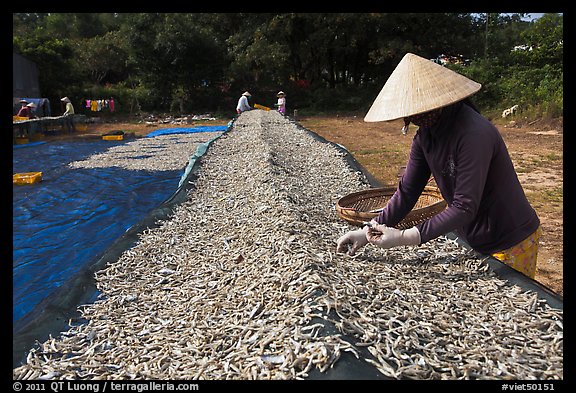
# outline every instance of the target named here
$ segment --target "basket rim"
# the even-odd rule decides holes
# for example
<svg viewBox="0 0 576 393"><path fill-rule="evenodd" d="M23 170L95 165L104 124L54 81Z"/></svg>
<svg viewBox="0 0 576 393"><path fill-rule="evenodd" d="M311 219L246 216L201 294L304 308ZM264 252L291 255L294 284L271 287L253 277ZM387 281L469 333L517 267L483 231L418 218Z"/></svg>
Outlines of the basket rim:
<svg viewBox="0 0 576 393"><path fill-rule="evenodd" d="M347 207L341 202L356 202L362 200L369 199L375 196L386 195L391 197L396 190L396 187L388 186L380 187L357 191L340 198L336 205L336 211L338 216L349 223L354 225L361 226L362 222L369 221L379 214L380 209L372 211L366 211L358 210L352 207ZM442 196L438 187L427 185L423 190L421 195L436 197L437 201L422 207L412 209L407 215L396 227L404 229L417 223L425 220L441 212L447 207L447 203Z"/></svg>
<svg viewBox="0 0 576 393"><path fill-rule="evenodd" d="M351 208L347 207L344 203L350 200L356 201L363 199L369 199L376 195L388 195L392 196L396 192L397 187L393 186L385 186L383 187L371 188L364 190L356 191L346 195L342 197L338 200L337 205L340 209L351 210ZM438 187L427 185L422 192L421 196L422 195L434 196L438 198L438 201L427 206L432 206L438 203L445 202ZM358 198L362 196L365 198Z"/></svg>

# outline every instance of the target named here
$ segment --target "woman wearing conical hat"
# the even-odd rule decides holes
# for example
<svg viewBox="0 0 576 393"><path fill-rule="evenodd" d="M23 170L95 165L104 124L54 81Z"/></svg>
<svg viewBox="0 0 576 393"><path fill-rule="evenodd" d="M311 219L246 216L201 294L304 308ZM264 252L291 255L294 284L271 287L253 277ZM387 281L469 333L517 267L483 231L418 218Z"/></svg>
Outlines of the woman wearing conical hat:
<svg viewBox="0 0 576 393"><path fill-rule="evenodd" d="M66 127L68 132L75 132L74 117L75 112L74 107L71 101L68 97L64 97L60 99L65 105L65 110L62 116L64 120L64 123Z"/></svg>
<svg viewBox="0 0 576 393"><path fill-rule="evenodd" d="M277 102L274 106L278 108L277 110L284 115L286 114L286 95L283 91L279 91L277 94L277 98L278 98Z"/></svg>
<svg viewBox="0 0 576 393"><path fill-rule="evenodd" d="M390 76L365 117L366 122L390 121L403 118L406 129L411 122L419 127L413 140L406 169L393 196L385 207L369 226L345 234L338 239L337 252L347 252L351 255L368 243L384 248L411 245L416 246L453 231L479 253L491 255L531 278L535 276L539 237L541 232L539 218L527 200L502 137L496 127L480 114L470 102L469 97L480 90L481 85L449 69L416 55L407 53ZM447 208L435 216L406 230L399 230L394 228L414 207L432 174L447 204Z"/></svg>
<svg viewBox="0 0 576 393"><path fill-rule="evenodd" d="M236 109L238 115L246 111L252 110L253 109L249 104L248 97L251 97L251 94L247 91L245 91L241 96L238 101Z"/></svg>

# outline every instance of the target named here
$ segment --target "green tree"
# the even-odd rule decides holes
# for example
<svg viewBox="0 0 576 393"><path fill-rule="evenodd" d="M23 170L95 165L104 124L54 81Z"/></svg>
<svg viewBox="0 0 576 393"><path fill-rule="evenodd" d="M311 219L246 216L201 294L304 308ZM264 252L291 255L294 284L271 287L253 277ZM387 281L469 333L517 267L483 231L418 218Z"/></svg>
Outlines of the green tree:
<svg viewBox="0 0 576 393"><path fill-rule="evenodd" d="M128 57L127 45L123 35L117 31L111 31L104 34L90 38L75 40L75 54L74 61L80 75L84 75L86 79L96 85L101 85L105 83L115 83L126 79L128 71L127 65Z"/></svg>
<svg viewBox="0 0 576 393"><path fill-rule="evenodd" d="M174 92L177 92L177 100L187 100L194 104L200 104L196 98L198 90L209 86L222 79L222 74L227 65L225 61L226 48L221 46L213 35L210 27L201 20L206 15L202 14L136 14L131 16L129 23L123 27L130 49L129 58L136 74L141 83L155 93L154 97L150 97L149 105L160 108L169 108L172 104Z"/></svg>
<svg viewBox="0 0 576 393"><path fill-rule="evenodd" d="M46 97L53 99L59 96L68 95L71 87L80 85L81 81L73 71L71 60L73 53L73 48L68 41L55 38L46 38L36 35L14 37L13 42L13 50L30 60L36 63L39 69L39 81L42 93Z"/></svg>
<svg viewBox="0 0 576 393"><path fill-rule="evenodd" d="M116 92L138 102L144 110L196 110L233 105L240 91L249 90L257 95L271 97L279 89L288 90L291 105L319 110L366 109L405 53L412 52L427 58L434 58L441 54L462 56L471 60L468 66L448 65L482 83L485 88L475 97L486 109L502 107L513 101L556 111L561 107L563 65L562 14L548 14L534 22L522 21L523 14L414 13L77 13L14 13L13 18L13 50L36 62L40 71L41 89L52 96L76 94L84 96L94 91ZM513 50L522 44L533 50Z"/></svg>
<svg viewBox="0 0 576 393"><path fill-rule="evenodd" d="M513 92L520 96L524 106L535 110L535 115L552 117L561 116L563 109L563 15L551 13L543 16L531 24L530 28L522 32L521 37L523 44L522 49L512 51L515 62L510 80L507 99L509 103Z"/></svg>
<svg viewBox="0 0 576 393"><path fill-rule="evenodd" d="M129 14L103 13L49 13L42 19L43 27L49 35L63 39L68 38L72 39L81 38L91 38L103 35L110 31L118 30L123 23L125 18Z"/></svg>
<svg viewBox="0 0 576 393"><path fill-rule="evenodd" d="M515 54L517 62L532 67L543 67L550 64L555 70L559 71L563 69L563 16L552 13L544 14L544 15L533 23L530 28L523 31L520 35L521 42L524 46L524 50L519 50L512 52Z"/></svg>

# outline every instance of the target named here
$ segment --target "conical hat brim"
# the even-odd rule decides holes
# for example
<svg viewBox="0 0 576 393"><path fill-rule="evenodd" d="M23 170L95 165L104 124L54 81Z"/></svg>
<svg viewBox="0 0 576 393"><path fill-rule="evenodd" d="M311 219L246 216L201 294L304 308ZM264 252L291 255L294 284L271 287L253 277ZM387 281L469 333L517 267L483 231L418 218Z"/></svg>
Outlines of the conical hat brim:
<svg viewBox="0 0 576 393"><path fill-rule="evenodd" d="M411 53L407 53L392 73L366 115L364 121L368 122L389 121L425 112L452 104L472 95L481 89L481 84L438 64Z"/></svg>

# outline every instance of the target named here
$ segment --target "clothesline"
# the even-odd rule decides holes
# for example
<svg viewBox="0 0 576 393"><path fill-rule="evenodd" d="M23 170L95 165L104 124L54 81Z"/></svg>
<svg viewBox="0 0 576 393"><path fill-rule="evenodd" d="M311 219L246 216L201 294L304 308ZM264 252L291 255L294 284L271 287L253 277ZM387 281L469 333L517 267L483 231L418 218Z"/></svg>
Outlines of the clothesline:
<svg viewBox="0 0 576 393"><path fill-rule="evenodd" d="M107 109L111 111L109 112L114 112L115 104L115 102L113 98L109 99L95 99L97 100L86 99L86 108L91 110L92 111L99 111Z"/></svg>

